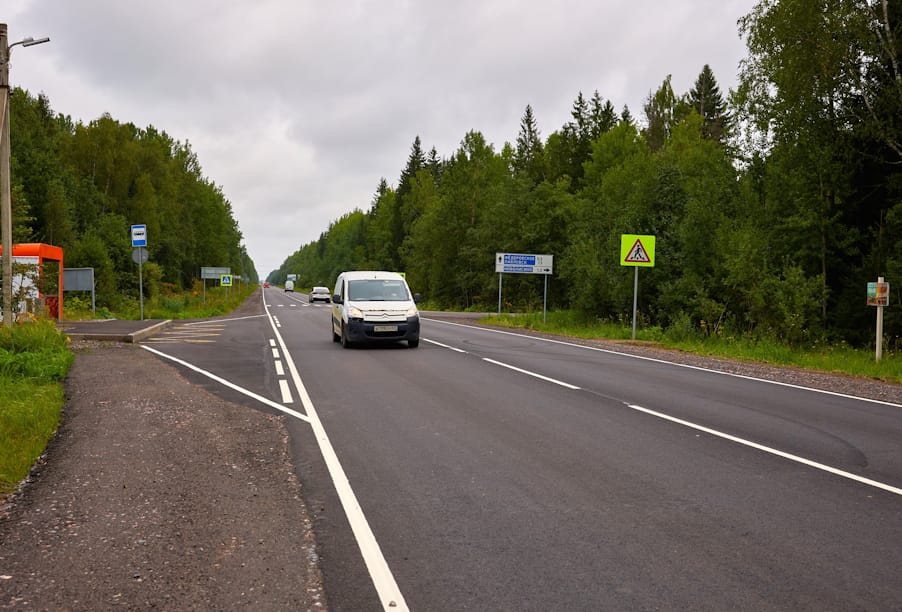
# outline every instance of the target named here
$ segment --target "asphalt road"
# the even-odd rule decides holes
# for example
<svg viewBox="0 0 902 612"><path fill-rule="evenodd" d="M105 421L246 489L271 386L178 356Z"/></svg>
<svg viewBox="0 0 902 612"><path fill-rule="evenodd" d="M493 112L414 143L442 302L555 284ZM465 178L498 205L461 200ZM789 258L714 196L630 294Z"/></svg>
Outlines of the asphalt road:
<svg viewBox="0 0 902 612"><path fill-rule="evenodd" d="M282 405L298 413L289 423L297 469L311 508L328 601L333 610L410 609L418 610L901 609L902 600L902 406L869 401L436 320L423 320L421 347L410 350L403 344L345 350L330 340L329 305L308 305L306 296L269 288L263 293L273 319L259 317L209 324L175 325L142 344L220 378L190 371L191 379L229 399L275 413Z"/></svg>

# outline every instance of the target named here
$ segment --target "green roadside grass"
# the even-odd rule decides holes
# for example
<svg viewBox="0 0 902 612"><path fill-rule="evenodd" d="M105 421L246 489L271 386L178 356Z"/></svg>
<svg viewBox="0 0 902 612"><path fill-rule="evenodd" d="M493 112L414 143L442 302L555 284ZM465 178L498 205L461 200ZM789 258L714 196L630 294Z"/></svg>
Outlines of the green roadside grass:
<svg viewBox="0 0 902 612"><path fill-rule="evenodd" d="M58 331L52 322L42 321L0 328L0 499L14 490L18 483L24 478L43 451L59 425L61 412L65 399L63 384L74 358L68 346L68 338Z"/></svg>
<svg viewBox="0 0 902 612"><path fill-rule="evenodd" d="M638 343L655 345L661 348L708 356L802 368L831 373L864 377L894 383L902 383L902 355L884 350L881 361L877 362L873 350L856 349L848 346L818 345L803 347L792 347L775 339L712 335L705 335L696 330L648 328L637 327L636 339ZM491 315L480 319L481 323L515 329L526 329L576 338L609 340L632 342L632 328L630 323L590 320L570 311L548 312L544 323L542 312L519 315Z"/></svg>

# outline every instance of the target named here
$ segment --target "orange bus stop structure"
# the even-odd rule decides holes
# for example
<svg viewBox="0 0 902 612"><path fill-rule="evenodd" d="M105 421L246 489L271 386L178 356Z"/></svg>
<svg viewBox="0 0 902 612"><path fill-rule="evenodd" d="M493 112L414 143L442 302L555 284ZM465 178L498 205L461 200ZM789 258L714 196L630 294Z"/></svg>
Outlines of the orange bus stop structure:
<svg viewBox="0 0 902 612"><path fill-rule="evenodd" d="M63 320L63 305L64 275L63 248L41 243L25 243L23 244L14 244L12 248L13 263L36 264L38 273L37 282L38 297L43 299L46 313L48 317L59 320ZM46 262L58 262L58 279L56 283L49 279L45 279L44 268ZM45 294L44 287L54 287L55 283L56 295ZM0 246L0 255L2 255L2 246ZM8 282L5 278L2 282Z"/></svg>

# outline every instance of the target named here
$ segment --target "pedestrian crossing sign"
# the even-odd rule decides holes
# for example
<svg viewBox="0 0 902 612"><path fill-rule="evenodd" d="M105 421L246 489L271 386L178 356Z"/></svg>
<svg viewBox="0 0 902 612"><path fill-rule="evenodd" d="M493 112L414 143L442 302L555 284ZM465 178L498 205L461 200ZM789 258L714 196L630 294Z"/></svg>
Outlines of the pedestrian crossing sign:
<svg viewBox="0 0 902 612"><path fill-rule="evenodd" d="M651 235L643 235L623 234L621 237L621 242L620 265L625 266L653 267L655 259L655 236Z"/></svg>
<svg viewBox="0 0 902 612"><path fill-rule="evenodd" d="M221 286L227 287L231 287L233 278L231 274L225 274L220 276L220 282Z"/></svg>

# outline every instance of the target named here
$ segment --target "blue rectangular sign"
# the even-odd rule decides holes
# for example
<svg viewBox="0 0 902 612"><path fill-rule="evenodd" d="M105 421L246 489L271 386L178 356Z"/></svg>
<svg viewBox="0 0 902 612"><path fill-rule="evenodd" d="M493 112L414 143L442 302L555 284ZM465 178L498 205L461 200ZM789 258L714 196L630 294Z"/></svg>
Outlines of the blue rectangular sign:
<svg viewBox="0 0 902 612"><path fill-rule="evenodd" d="M504 259L503 263L506 265L523 266L536 266L536 255L512 254L504 254Z"/></svg>
<svg viewBox="0 0 902 612"><path fill-rule="evenodd" d="M131 231L132 247L147 247L147 238L146 225L131 225Z"/></svg>

